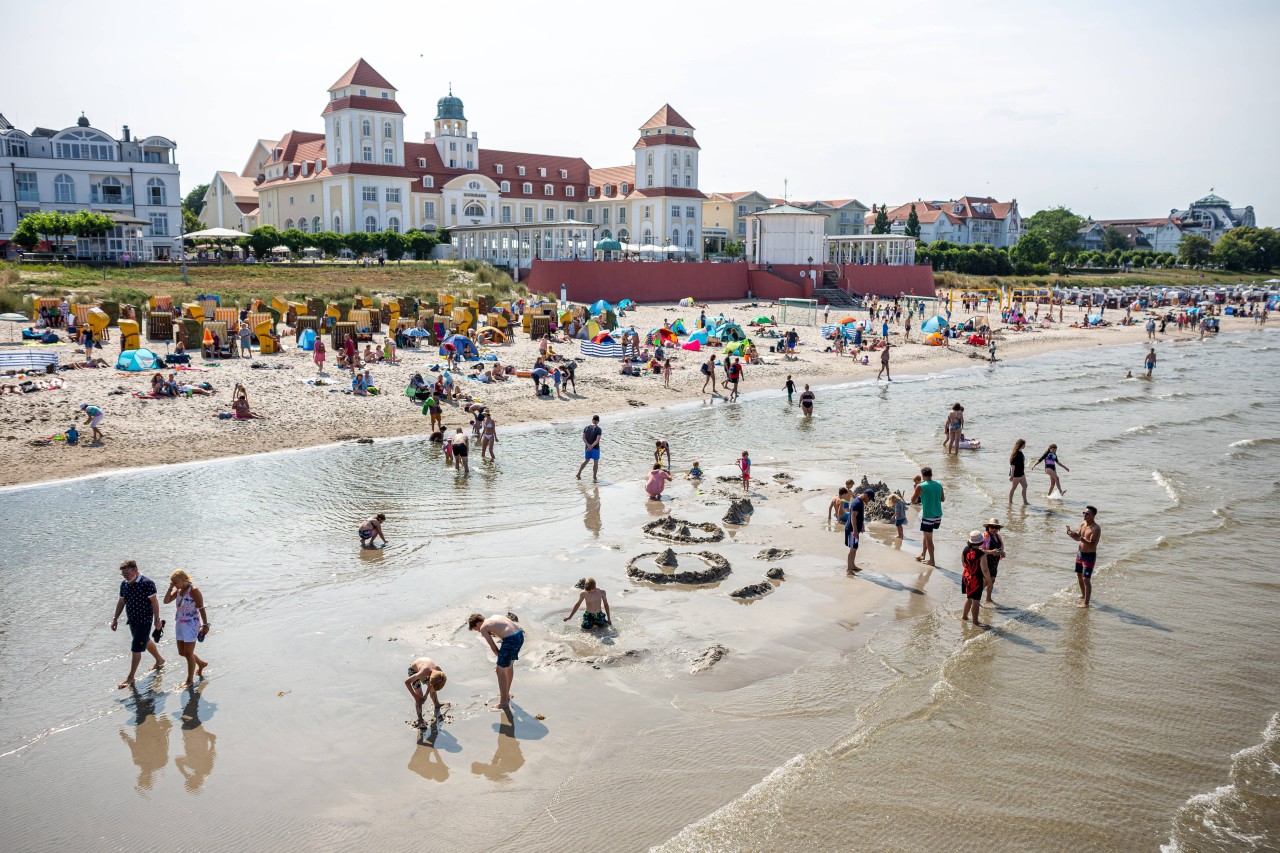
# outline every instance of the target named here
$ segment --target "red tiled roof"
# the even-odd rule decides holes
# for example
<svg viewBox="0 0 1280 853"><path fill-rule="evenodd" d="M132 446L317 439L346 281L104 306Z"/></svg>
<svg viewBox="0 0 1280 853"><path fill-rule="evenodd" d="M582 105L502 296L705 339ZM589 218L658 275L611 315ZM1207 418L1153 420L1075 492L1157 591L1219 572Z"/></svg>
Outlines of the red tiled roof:
<svg viewBox="0 0 1280 853"><path fill-rule="evenodd" d="M1109 226L1121 226L1128 225L1148 227L1160 227L1171 223L1180 227L1180 221L1169 217L1157 217L1159 218L1098 220L1098 224L1105 228Z"/></svg>
<svg viewBox="0 0 1280 853"><path fill-rule="evenodd" d="M654 134L640 137L633 148L638 148L662 145L670 145L695 148L700 149L700 145L691 137L674 134Z"/></svg>
<svg viewBox="0 0 1280 853"><path fill-rule="evenodd" d="M641 126L641 130L652 129L660 127L678 127L693 130L694 128L668 104L664 104L652 117Z"/></svg>
<svg viewBox="0 0 1280 853"><path fill-rule="evenodd" d="M235 206L240 210L242 214L249 215L256 214L260 206L255 202L236 202Z"/></svg>
<svg viewBox="0 0 1280 853"><path fill-rule="evenodd" d="M596 188L596 198L603 198L616 199L629 197L635 190L635 168L633 164L624 166L608 167L590 170L590 184ZM603 195L603 188L606 184L613 185L613 194L609 196ZM621 192L621 185L624 183L628 184L629 190L625 196Z"/></svg>
<svg viewBox="0 0 1280 853"><path fill-rule="evenodd" d="M328 89L330 91L352 85L388 89L395 91L395 87L390 83L361 57Z"/></svg>
<svg viewBox="0 0 1280 853"><path fill-rule="evenodd" d="M634 191L634 195L646 198L679 197L705 199L708 197L697 189L676 187L646 187Z"/></svg>
<svg viewBox="0 0 1280 853"><path fill-rule="evenodd" d="M405 114L403 110L395 100L356 95L331 100L323 111L322 116L341 109L357 109L403 115Z"/></svg>
<svg viewBox="0 0 1280 853"><path fill-rule="evenodd" d="M284 135L276 145L267 163L276 163L280 162L287 163L297 160L297 149L300 144L319 141L323 144L324 138L324 133L303 132L294 130Z"/></svg>

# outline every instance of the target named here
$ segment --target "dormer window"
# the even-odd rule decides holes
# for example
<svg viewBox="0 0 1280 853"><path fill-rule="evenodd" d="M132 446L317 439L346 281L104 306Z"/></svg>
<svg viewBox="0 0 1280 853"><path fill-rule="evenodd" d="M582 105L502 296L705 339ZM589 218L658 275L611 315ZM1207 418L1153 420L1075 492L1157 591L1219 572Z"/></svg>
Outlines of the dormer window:
<svg viewBox="0 0 1280 853"><path fill-rule="evenodd" d="M549 196L554 195L554 188L552 184L544 184L544 195Z"/></svg>
<svg viewBox="0 0 1280 853"><path fill-rule="evenodd" d="M594 198L596 194L594 186L588 186L587 190L589 198Z"/></svg>
<svg viewBox="0 0 1280 853"><path fill-rule="evenodd" d="M294 175L294 165L289 163L288 170L288 177L293 179Z"/></svg>
<svg viewBox="0 0 1280 853"><path fill-rule="evenodd" d="M621 184L621 194L624 195L628 194L630 191L630 185L625 182Z"/></svg>
<svg viewBox="0 0 1280 853"><path fill-rule="evenodd" d="M367 90L365 89L359 89L359 95L363 97L363 96L367 96Z"/></svg>
<svg viewBox="0 0 1280 853"><path fill-rule="evenodd" d="M561 179L568 179L568 171L562 168L559 172Z"/></svg>
<svg viewBox="0 0 1280 853"><path fill-rule="evenodd" d="M507 181L502 181L500 184L500 192L505 193L510 193L510 183Z"/></svg>
<svg viewBox="0 0 1280 853"><path fill-rule="evenodd" d="M385 91L381 93L381 98L385 100L391 99L389 97L389 93Z"/></svg>
<svg viewBox="0 0 1280 853"><path fill-rule="evenodd" d="M524 166L519 166L518 169L518 173L520 176L524 176L526 174L526 170Z"/></svg>
<svg viewBox="0 0 1280 853"><path fill-rule="evenodd" d="M540 167L538 171L539 171L539 176L545 178L547 174L547 171L545 167Z"/></svg>
<svg viewBox="0 0 1280 853"><path fill-rule="evenodd" d="M566 197L573 197L575 194L575 188L572 186L567 186L565 189L565 193Z"/></svg>
<svg viewBox="0 0 1280 853"><path fill-rule="evenodd" d="M496 174L503 174L504 168L502 164L496 164L495 168Z"/></svg>
<svg viewBox="0 0 1280 853"><path fill-rule="evenodd" d="M422 186L425 188L433 188L434 184L434 178L431 176L422 176Z"/></svg>
<svg viewBox="0 0 1280 853"><path fill-rule="evenodd" d="M522 185L522 192L525 194L532 194L532 182L524 182Z"/></svg>
<svg viewBox="0 0 1280 853"><path fill-rule="evenodd" d="M613 192L613 188L611 184L605 184L603 188L603 194L606 196L612 196Z"/></svg>
<svg viewBox="0 0 1280 853"><path fill-rule="evenodd" d="M418 162L419 168L426 168L426 158L422 157L418 157Z"/></svg>

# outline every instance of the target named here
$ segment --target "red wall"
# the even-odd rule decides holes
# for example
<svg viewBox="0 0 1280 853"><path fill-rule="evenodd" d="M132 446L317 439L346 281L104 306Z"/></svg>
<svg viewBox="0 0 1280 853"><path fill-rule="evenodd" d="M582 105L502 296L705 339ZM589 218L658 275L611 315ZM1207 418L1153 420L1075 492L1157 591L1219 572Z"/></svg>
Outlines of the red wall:
<svg viewBox="0 0 1280 853"><path fill-rule="evenodd" d="M768 270L743 263L717 263L558 261L536 260L523 280L531 291L559 296L561 284L566 285L568 298L573 302L589 303L601 299L614 303L626 297L640 303L671 302L690 296L699 301L745 299L749 289L756 299L809 298L813 290L805 276L810 268L806 265L774 265ZM842 276L840 286L859 295L896 296L906 294L924 297L934 297L933 272L929 266L848 266L839 267ZM816 267L820 279L823 267Z"/></svg>

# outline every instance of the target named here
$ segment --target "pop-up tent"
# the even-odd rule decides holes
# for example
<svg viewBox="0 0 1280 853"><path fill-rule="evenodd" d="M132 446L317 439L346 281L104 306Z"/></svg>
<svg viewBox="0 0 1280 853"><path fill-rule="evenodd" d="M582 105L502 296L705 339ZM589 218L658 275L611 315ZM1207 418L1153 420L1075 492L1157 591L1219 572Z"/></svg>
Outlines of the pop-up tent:
<svg viewBox="0 0 1280 853"><path fill-rule="evenodd" d="M633 309L637 306L632 299L624 298L615 306L620 310L624 309L629 310Z"/></svg>
<svg viewBox="0 0 1280 853"><path fill-rule="evenodd" d="M762 315L755 318L751 322L757 325L771 325L773 321L767 316Z"/></svg>
<svg viewBox="0 0 1280 853"><path fill-rule="evenodd" d="M921 329L925 334L939 333L947 328L948 324L947 320L938 314L922 323Z"/></svg>
<svg viewBox="0 0 1280 853"><path fill-rule="evenodd" d="M678 304L683 307L692 307L695 303L693 297L687 297L680 299Z"/></svg>
<svg viewBox="0 0 1280 853"><path fill-rule="evenodd" d="M651 345L656 345L660 344L665 345L671 344L677 342L677 335L669 328L662 327L649 330L647 337L647 342Z"/></svg>
<svg viewBox="0 0 1280 853"><path fill-rule="evenodd" d="M724 341L738 341L745 340L747 336L740 326L735 323L728 322L723 324L716 329L714 335Z"/></svg>
<svg viewBox="0 0 1280 853"><path fill-rule="evenodd" d="M597 301L590 306L590 313L594 316L599 315L607 311L613 311L613 305L602 299Z"/></svg>
<svg viewBox="0 0 1280 853"><path fill-rule="evenodd" d="M139 372L155 369L163 364L161 358L149 349L140 348L135 350L129 350L121 352L117 360L116 369L131 372Z"/></svg>
<svg viewBox="0 0 1280 853"><path fill-rule="evenodd" d="M602 344L615 343L615 339L607 332L600 332L592 337L591 339L593 343Z"/></svg>
<svg viewBox="0 0 1280 853"><path fill-rule="evenodd" d="M700 329L691 333L688 338L688 342L696 342L706 346L709 336L708 330Z"/></svg>
<svg viewBox="0 0 1280 853"><path fill-rule="evenodd" d="M751 344L749 340L742 340L726 344L723 349L724 354L740 355L744 354L746 350Z"/></svg>
<svg viewBox="0 0 1280 853"><path fill-rule="evenodd" d="M440 355L446 355L446 345L452 346L460 357L469 358L478 358L478 352L473 342L464 335L455 334L448 337L443 340L440 348Z"/></svg>
<svg viewBox="0 0 1280 853"><path fill-rule="evenodd" d="M299 349L307 351L313 351L315 343L316 335L315 330L311 329L305 329L298 338L298 345Z"/></svg>
<svg viewBox="0 0 1280 853"><path fill-rule="evenodd" d="M671 326L671 330L677 334L683 335L688 333L682 318L676 320Z"/></svg>

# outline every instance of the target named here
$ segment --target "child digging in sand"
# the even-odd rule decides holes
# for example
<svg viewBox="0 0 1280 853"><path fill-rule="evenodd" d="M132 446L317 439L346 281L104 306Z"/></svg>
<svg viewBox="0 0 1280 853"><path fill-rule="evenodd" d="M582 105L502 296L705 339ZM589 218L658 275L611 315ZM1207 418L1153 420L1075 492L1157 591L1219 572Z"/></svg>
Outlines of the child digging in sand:
<svg viewBox="0 0 1280 853"><path fill-rule="evenodd" d="M611 612L605 591L598 589L594 578L586 578L583 584L583 591L578 598L569 615L562 620L566 622L571 620L580 606L584 607L581 625L583 630L611 625Z"/></svg>

